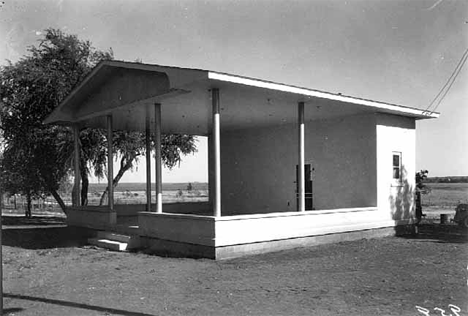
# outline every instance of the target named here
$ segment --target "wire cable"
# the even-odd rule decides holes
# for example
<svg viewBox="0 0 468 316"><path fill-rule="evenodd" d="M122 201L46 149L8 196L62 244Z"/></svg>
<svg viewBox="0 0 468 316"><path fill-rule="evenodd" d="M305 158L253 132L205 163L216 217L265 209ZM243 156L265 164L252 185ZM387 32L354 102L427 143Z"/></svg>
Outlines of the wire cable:
<svg viewBox="0 0 468 316"><path fill-rule="evenodd" d="M468 49L466 49L454 70L444 85L428 106L424 111L425 112L434 112L437 107L440 104L441 100L434 109L435 110L429 110L430 108L444 91L447 87L448 85L449 87L444 94L444 96L440 99L442 100L448 92L448 91L453 84L453 83L460 72L461 69L466 61L468 54Z"/></svg>
<svg viewBox="0 0 468 316"><path fill-rule="evenodd" d="M457 73L456 73L454 78L450 84L447 88L445 92L440 99L437 104L434 108L432 112L436 111L438 107L444 99L446 95L447 95L450 90L452 86L456 80L457 77L461 71L465 63L468 58L468 55L466 55L461 65L458 69Z"/></svg>

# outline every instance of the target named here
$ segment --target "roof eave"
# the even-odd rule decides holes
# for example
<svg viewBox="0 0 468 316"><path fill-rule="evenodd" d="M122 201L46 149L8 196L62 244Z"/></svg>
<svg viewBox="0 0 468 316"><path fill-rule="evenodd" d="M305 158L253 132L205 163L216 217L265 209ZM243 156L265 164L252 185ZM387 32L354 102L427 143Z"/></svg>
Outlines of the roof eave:
<svg viewBox="0 0 468 316"><path fill-rule="evenodd" d="M326 99L372 107L383 112L391 112L395 114L413 117L417 119L422 119L435 118L439 117L439 112L432 112L415 108L393 104L363 99L337 94L288 85L250 78L210 71L208 74L209 79L222 81L262 88L298 94L310 97L314 97Z"/></svg>

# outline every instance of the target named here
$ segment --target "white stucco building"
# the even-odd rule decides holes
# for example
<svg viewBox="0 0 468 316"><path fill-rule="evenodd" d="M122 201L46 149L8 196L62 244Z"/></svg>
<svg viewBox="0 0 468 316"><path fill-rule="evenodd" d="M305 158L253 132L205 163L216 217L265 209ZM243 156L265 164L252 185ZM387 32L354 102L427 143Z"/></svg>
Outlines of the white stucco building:
<svg viewBox="0 0 468 316"><path fill-rule="evenodd" d="M209 203L163 204L161 196L161 171L160 152L156 151L156 204L138 205L113 205L112 193L108 206L100 208L74 206L69 210L68 224L102 230L119 230L119 217L131 215L138 218L138 224L125 231L143 246L158 252L168 252L219 259L327 242L394 233L395 226L411 223L414 217L415 135L415 120L435 118L439 115L413 108L210 71L113 61L99 63L93 71L62 103L45 122L73 126L76 133L82 127L107 128L110 141L114 130L145 130L160 140L161 133L181 133L209 137Z"/></svg>

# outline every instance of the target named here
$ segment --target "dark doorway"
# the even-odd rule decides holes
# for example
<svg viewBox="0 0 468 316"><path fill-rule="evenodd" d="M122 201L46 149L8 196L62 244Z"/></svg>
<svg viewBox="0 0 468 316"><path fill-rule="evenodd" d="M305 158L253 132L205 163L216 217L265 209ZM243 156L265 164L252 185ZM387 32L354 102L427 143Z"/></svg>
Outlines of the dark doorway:
<svg viewBox="0 0 468 316"><path fill-rule="evenodd" d="M305 181L304 185L305 191L305 209L308 210L312 210L313 208L313 198L312 173L313 169L311 168L311 164L306 164L304 165L305 171L305 177L304 181ZM299 172L298 165L296 165L296 204L298 207L299 203L299 193L298 195L299 189Z"/></svg>

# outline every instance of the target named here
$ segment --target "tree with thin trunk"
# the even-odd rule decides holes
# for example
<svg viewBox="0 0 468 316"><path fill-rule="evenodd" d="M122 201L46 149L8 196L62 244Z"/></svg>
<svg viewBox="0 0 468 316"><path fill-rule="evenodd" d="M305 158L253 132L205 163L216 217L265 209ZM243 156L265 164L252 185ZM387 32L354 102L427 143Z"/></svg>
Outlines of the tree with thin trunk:
<svg viewBox="0 0 468 316"><path fill-rule="evenodd" d="M112 59L112 51L104 52L94 49L89 41L82 41L73 35L68 35L59 30L53 29L46 29L44 38L40 41L38 46L31 46L28 50L28 55L22 57L19 61L0 68L0 98L2 105L0 112L1 126L5 144L2 165L2 173L12 173L3 179L5 190L18 192L32 197L39 194L52 194L65 213L65 204L57 191L62 178L68 174L70 169L69 160L60 150L64 143L70 143L72 139L69 128L60 126L43 125L43 121L90 71L101 60ZM16 163L11 159L16 159Z"/></svg>
<svg viewBox="0 0 468 316"><path fill-rule="evenodd" d="M0 150L2 154L0 161L1 182L6 192L13 193L20 193L34 198L51 194L66 214L66 206L58 191L61 183L72 174L73 158L73 137L71 129L64 126L44 125L43 121L62 101L91 71L100 61L113 59L112 49L106 52L94 49L89 41L83 41L74 36L55 29L46 29L44 37L37 46L31 46L28 50L28 54L17 62L0 68L0 126L4 145ZM103 177L107 162L107 149L105 132L98 129L82 129L80 133L81 192L80 197L82 206L87 204L89 177L93 171L97 177ZM144 147L144 136L141 132L115 132L113 144L116 159L120 159L120 169L113 181L115 187L125 172L133 168L141 155ZM167 141L163 147L163 161L169 168L180 162L182 155L196 151L194 136L189 135L166 135Z"/></svg>
<svg viewBox="0 0 468 316"><path fill-rule="evenodd" d="M118 171L112 182L114 188L116 187L124 174L128 171L133 169L141 156L145 155L146 143L144 134L140 132L116 132L113 137L114 145L114 151L120 160L120 166ZM196 152L196 140L192 135L174 134L162 135L161 144L161 157L163 165L170 169L180 164L183 156ZM109 190L108 186L101 196L99 205L103 205L107 197ZM154 148L154 139L151 139L151 148ZM105 176L102 172L100 175ZM98 169L103 171L104 169Z"/></svg>

